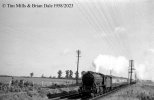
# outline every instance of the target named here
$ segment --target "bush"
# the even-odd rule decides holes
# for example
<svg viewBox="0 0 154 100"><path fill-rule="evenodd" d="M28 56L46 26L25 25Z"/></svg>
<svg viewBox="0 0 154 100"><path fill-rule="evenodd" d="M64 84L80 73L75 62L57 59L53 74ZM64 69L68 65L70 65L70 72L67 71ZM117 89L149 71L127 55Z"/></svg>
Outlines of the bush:
<svg viewBox="0 0 154 100"><path fill-rule="evenodd" d="M23 80L12 80L11 84L1 83L0 81L0 90L4 92L15 92L28 91L32 91L34 87L32 82L27 81Z"/></svg>

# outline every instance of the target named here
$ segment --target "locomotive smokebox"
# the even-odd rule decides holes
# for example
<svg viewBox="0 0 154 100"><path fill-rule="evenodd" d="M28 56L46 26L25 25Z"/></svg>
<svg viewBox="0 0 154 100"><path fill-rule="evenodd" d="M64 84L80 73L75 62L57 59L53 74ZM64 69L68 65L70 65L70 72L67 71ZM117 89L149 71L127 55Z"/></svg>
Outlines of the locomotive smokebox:
<svg viewBox="0 0 154 100"><path fill-rule="evenodd" d="M90 72L88 72L84 74L82 78L82 81L83 85L90 86L92 86L94 82L95 79L94 78L93 74Z"/></svg>

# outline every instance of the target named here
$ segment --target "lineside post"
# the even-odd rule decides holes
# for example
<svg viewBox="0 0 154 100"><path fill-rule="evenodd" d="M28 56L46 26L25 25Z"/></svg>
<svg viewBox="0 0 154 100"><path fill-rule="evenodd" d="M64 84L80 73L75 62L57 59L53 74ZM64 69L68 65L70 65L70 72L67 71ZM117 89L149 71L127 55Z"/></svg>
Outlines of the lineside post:
<svg viewBox="0 0 154 100"><path fill-rule="evenodd" d="M129 70L130 76L130 85L132 82L132 78L133 70L136 70L132 67L134 67L134 60L130 60L129 62L130 70L129 68L130 72Z"/></svg>
<svg viewBox="0 0 154 100"><path fill-rule="evenodd" d="M78 79L79 75L78 71L79 67L79 57L82 57L80 56L81 52L80 50L77 50L77 66L76 79L76 83L78 86Z"/></svg>

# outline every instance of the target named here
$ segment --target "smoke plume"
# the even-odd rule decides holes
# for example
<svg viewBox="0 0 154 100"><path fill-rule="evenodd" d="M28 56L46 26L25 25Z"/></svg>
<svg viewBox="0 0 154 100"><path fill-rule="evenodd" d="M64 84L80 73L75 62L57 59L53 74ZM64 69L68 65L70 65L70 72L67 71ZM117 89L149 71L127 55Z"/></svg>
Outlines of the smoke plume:
<svg viewBox="0 0 154 100"><path fill-rule="evenodd" d="M127 57L122 56L114 57L116 56L108 55L98 55L93 61L93 66L95 67L95 71L98 72L102 73L106 75L110 75L111 74L115 76L124 77L128 77L128 74L129 60L125 58ZM152 78L150 74L154 73L152 72L152 68L150 67L146 67L151 65L147 62L145 63L144 61L143 64L138 64L138 63L134 61L134 66L135 70L133 72L133 78L135 78L135 72L137 77L137 78L141 79L145 79L154 80L153 76Z"/></svg>
<svg viewBox="0 0 154 100"><path fill-rule="evenodd" d="M93 64L95 66L96 70L96 72L100 72L106 74L110 74L111 72L111 74L123 76L124 75L126 76L128 72L129 61L124 57L122 56L116 57L109 55L100 55L95 58L97 59L94 59Z"/></svg>

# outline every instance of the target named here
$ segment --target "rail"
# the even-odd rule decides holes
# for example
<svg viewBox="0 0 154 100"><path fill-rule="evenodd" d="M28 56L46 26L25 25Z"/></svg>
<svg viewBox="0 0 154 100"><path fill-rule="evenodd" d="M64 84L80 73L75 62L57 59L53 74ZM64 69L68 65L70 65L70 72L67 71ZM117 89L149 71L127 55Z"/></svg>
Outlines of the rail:
<svg viewBox="0 0 154 100"><path fill-rule="evenodd" d="M120 89L125 88L134 84L135 84L134 82L133 84L129 85L131 84L127 84L117 87L119 88L115 88L111 91L105 93L92 98L93 97L86 96L88 97L84 96L86 97L83 97L79 94L78 93L65 95L60 97L54 98L51 99L54 100L94 100L102 98L104 98L104 97L116 92L118 92L118 90L122 90Z"/></svg>

